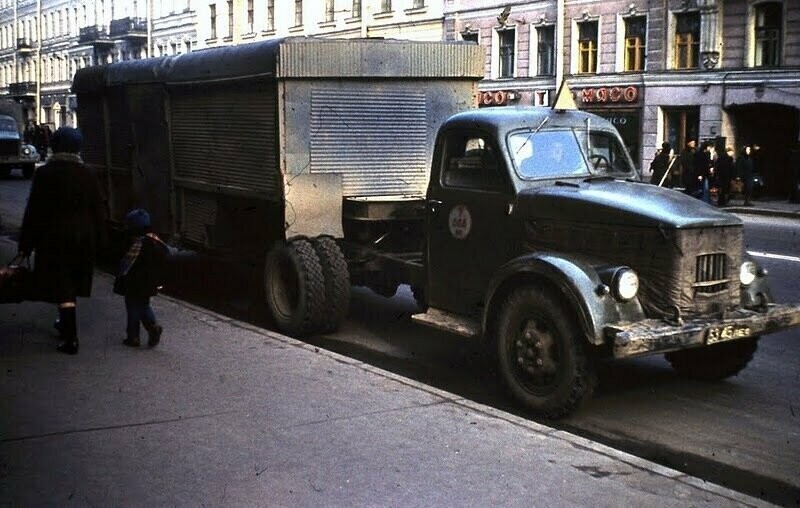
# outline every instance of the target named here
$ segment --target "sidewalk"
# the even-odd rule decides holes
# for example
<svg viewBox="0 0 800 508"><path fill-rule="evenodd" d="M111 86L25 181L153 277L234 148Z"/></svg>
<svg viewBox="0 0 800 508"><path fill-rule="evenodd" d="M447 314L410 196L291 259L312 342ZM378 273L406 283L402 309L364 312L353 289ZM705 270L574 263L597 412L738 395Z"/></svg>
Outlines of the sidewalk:
<svg viewBox="0 0 800 508"><path fill-rule="evenodd" d="M121 299L111 294L109 275L97 274L93 298L79 302L80 353L73 357L54 352L53 307L45 304L0 305L0 410L0 505L153 506L170 505L253 506L697 506L764 505L760 501L578 437L470 401L337 354L163 296L154 304L166 331L158 348L133 350L122 346L123 311ZM15 243L0 237L0 261L6 262L15 250Z"/></svg>
<svg viewBox="0 0 800 508"><path fill-rule="evenodd" d="M781 200L765 198L752 201L753 206L744 206L743 201L735 199L731 200L727 206L721 208L731 213L744 214L763 215L777 217L800 219L800 203L791 203L786 200Z"/></svg>

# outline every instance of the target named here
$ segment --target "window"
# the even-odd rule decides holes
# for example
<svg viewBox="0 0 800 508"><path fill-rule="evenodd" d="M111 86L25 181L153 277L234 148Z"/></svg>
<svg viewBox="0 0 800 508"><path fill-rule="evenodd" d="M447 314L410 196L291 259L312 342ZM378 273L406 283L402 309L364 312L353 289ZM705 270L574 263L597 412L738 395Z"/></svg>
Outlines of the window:
<svg viewBox="0 0 800 508"><path fill-rule="evenodd" d="M302 26L303 22L303 7L302 0L295 0L294 5L294 22L295 20L294 26Z"/></svg>
<svg viewBox="0 0 800 508"><path fill-rule="evenodd" d="M417 9L425 7L425 1L423 0L413 0L412 4L412 8L415 9Z"/></svg>
<svg viewBox="0 0 800 508"><path fill-rule="evenodd" d="M391 0L381 0L381 13L388 13L392 12L392 4Z"/></svg>
<svg viewBox="0 0 800 508"><path fill-rule="evenodd" d="M234 11L233 0L227 0L227 4L228 12L227 10L228 18L228 31L227 33L228 37L232 37L234 32Z"/></svg>
<svg viewBox="0 0 800 508"><path fill-rule="evenodd" d="M755 67L762 67L776 66L780 65L781 56L782 32L782 7L780 3L773 2L756 5L755 12Z"/></svg>
<svg viewBox="0 0 800 508"><path fill-rule="evenodd" d="M624 71L640 71L644 70L645 52L646 23L646 17L642 16L625 18L625 46Z"/></svg>
<svg viewBox="0 0 800 508"><path fill-rule="evenodd" d="M664 111L666 140L678 151L682 151L689 141L697 141L699 130L699 108L687 108L685 109L669 109Z"/></svg>
<svg viewBox="0 0 800 508"><path fill-rule="evenodd" d="M462 40L475 43L475 44L479 44L479 32L477 31L472 32L466 31L462 31L461 34Z"/></svg>
<svg viewBox="0 0 800 508"><path fill-rule="evenodd" d="M675 53L675 60L674 64L676 69L691 69L699 67L700 20L699 13L676 14Z"/></svg>
<svg viewBox="0 0 800 508"><path fill-rule="evenodd" d="M352 11L351 16L354 18L360 18L362 14L362 11L361 0L353 0L352 7Z"/></svg>
<svg viewBox="0 0 800 508"><path fill-rule="evenodd" d="M247 28L248 33L254 33L254 0L247 0Z"/></svg>
<svg viewBox="0 0 800 508"><path fill-rule="evenodd" d="M497 153L489 142L482 135L459 133L453 133L446 143L446 154L442 171L441 181L444 186L449 187L487 191L499 191L504 189L504 178Z"/></svg>
<svg viewBox="0 0 800 508"><path fill-rule="evenodd" d="M499 60L498 77L501 78L510 78L514 76L515 52L515 30L502 30L498 32L498 40Z"/></svg>
<svg viewBox="0 0 800 508"><path fill-rule="evenodd" d="M598 21L587 22L579 23L578 27L579 31L578 49L579 53L578 58L578 73L597 73L597 49Z"/></svg>
<svg viewBox="0 0 800 508"><path fill-rule="evenodd" d="M553 26L536 27L537 39L537 75L555 75L555 53L554 36L555 30Z"/></svg>
<svg viewBox="0 0 800 508"><path fill-rule="evenodd" d="M268 31L274 31L274 24L275 20L274 11L274 0L267 0L266 7L266 24L265 29Z"/></svg>
<svg viewBox="0 0 800 508"><path fill-rule="evenodd" d="M523 131L515 133L509 136L508 141L509 150L520 177L524 179L534 179L564 177L581 175L588 176L589 171L576 136L571 130L545 130L538 132Z"/></svg>
<svg viewBox="0 0 800 508"><path fill-rule="evenodd" d="M325 7L324 18L325 22L329 23L334 21L334 0L325 0Z"/></svg>
<svg viewBox="0 0 800 508"><path fill-rule="evenodd" d="M216 5L212 4L209 6L210 12L210 38L214 39L217 38L217 20Z"/></svg>

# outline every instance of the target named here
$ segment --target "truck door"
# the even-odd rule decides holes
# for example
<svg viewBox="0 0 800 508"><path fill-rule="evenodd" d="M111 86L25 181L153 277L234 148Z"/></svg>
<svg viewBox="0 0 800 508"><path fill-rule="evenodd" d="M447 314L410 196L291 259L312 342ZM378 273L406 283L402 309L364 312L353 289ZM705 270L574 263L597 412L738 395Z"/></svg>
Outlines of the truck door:
<svg viewBox="0 0 800 508"><path fill-rule="evenodd" d="M491 136L481 131L455 130L444 134L441 157L436 159L441 165L438 172L434 169L428 191L428 245L427 258L428 302L433 307L460 314L477 315L480 311L488 282L495 270L511 256L514 234L510 223L509 209L513 199L513 189L502 157Z"/></svg>

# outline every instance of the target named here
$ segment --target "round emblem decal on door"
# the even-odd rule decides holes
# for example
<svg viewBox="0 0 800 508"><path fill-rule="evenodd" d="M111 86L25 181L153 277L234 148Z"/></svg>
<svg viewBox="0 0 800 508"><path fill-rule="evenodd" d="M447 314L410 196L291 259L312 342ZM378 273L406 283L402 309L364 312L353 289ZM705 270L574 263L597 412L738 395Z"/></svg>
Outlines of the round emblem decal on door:
<svg viewBox="0 0 800 508"><path fill-rule="evenodd" d="M456 205L450 210L448 223L451 234L454 238L461 240L466 238L469 234L471 229L472 223L471 215L468 209L465 205Z"/></svg>

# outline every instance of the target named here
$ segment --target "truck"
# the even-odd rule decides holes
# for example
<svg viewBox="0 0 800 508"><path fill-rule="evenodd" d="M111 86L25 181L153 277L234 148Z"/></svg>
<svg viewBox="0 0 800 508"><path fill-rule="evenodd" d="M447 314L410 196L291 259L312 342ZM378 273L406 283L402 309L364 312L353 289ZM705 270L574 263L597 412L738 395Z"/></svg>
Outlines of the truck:
<svg viewBox="0 0 800 508"><path fill-rule="evenodd" d="M761 335L800 325L800 305L774 303L765 270L745 253L741 219L679 192L642 183L615 127L603 118L576 109L566 86L553 107L477 107L484 62L484 51L470 43L292 37L78 70L72 85L78 100L78 120L85 139L84 159L97 173L107 192L110 225L120 225L127 209L142 206L150 210L155 228L178 245L220 256L258 261L266 306L278 331L297 337L335 332L348 312L351 286L366 286L385 296L392 296L400 283L410 285L421 309L413 321L486 343L507 389L528 411L551 419L568 415L593 394L599 360L663 353L677 372L700 379L722 379L739 373L752 358Z"/></svg>
<svg viewBox="0 0 800 508"><path fill-rule="evenodd" d="M19 168L25 178L31 178L34 173L36 164L39 160L39 156L34 146L26 143L23 136L24 130L24 118L22 112L22 106L18 103L11 99L0 99L0 178L7 178L13 168Z"/></svg>

